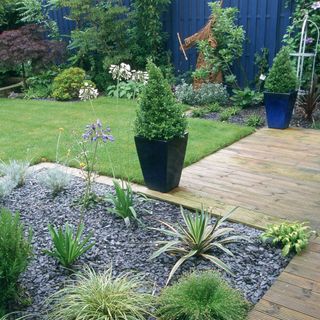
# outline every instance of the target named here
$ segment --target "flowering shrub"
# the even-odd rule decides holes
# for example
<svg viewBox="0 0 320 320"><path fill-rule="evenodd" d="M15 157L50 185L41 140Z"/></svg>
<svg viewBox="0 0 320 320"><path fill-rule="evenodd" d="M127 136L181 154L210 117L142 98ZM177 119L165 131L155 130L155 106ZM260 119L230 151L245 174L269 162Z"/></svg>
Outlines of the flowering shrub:
<svg viewBox="0 0 320 320"><path fill-rule="evenodd" d="M115 85L108 86L107 91L107 95L119 98L135 99L139 95L140 95L145 85L148 81L149 77L147 72L132 70L129 64L122 63L119 65L111 65L109 71L109 72L114 80L117 80L117 84Z"/></svg>
<svg viewBox="0 0 320 320"><path fill-rule="evenodd" d="M56 77L53 82L53 91L52 95L55 99L60 100L68 100L77 99L79 96L79 92L81 88L86 89L86 87L95 87L95 84L91 81L85 79L85 75L86 77L85 71L79 68L70 68L65 70ZM83 84L86 83L86 86Z"/></svg>
<svg viewBox="0 0 320 320"><path fill-rule="evenodd" d="M178 101L185 104L192 105L207 105L213 103L217 103L221 105L227 104L229 96L227 92L226 87L221 84L215 84L211 83L203 84L198 90L194 90L193 86L182 81L182 84L177 86L175 91L175 95Z"/></svg>

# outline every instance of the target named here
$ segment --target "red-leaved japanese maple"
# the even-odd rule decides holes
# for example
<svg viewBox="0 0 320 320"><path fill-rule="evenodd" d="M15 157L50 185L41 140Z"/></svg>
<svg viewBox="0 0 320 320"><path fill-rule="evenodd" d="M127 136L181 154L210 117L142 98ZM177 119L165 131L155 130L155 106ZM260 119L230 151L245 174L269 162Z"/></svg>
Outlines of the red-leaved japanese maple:
<svg viewBox="0 0 320 320"><path fill-rule="evenodd" d="M1 65L7 68L14 67L18 65L22 65L22 75L25 80L25 71L24 67L25 63L30 62L33 69L44 67L46 67L58 59L61 59L63 55L65 47L64 42L45 39L44 31L41 26L34 24L29 24L14 30L5 31L0 34L0 65Z"/></svg>

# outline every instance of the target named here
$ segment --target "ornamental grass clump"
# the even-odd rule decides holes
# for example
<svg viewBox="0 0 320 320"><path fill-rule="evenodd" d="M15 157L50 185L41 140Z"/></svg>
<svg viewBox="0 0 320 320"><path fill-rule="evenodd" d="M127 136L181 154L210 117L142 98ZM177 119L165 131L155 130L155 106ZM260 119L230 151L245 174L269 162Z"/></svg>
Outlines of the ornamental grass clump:
<svg viewBox="0 0 320 320"><path fill-rule="evenodd" d="M97 320L144 320L150 316L150 310L153 306L152 300L152 296L144 291L145 284L141 282L140 277L129 274L123 274L117 277L112 276L113 271L110 266L107 270L99 274L92 269L86 268L82 273L78 274L76 281L69 281L66 286L51 297L50 302L53 302L53 308L49 315L49 320L81 319L86 320L92 319Z"/></svg>
<svg viewBox="0 0 320 320"><path fill-rule="evenodd" d="M159 307L157 309L157 319L164 320L240 320L245 320L249 309L249 305L239 292L229 287L227 283L215 272L209 271L208 272L196 273L196 272L185 276L172 286L164 289L161 294L158 300Z"/></svg>
<svg viewBox="0 0 320 320"><path fill-rule="evenodd" d="M31 164L27 161L23 161L11 160L7 163L3 162L0 163L0 176L4 176L6 177L13 182L14 182L16 187L20 187L24 185L28 174L28 169L30 165Z"/></svg>
<svg viewBox="0 0 320 320"><path fill-rule="evenodd" d="M53 196L55 196L66 189L70 184L72 180L72 176L64 171L58 168L53 168L46 170L46 172L42 173L39 178L39 182L45 187L49 189Z"/></svg>
<svg viewBox="0 0 320 320"><path fill-rule="evenodd" d="M152 62L148 60L147 71L149 75L149 79L140 97L139 106L140 108L137 114L137 118L135 124L135 132L137 136L140 136L150 140L170 140L177 137L183 137L186 132L187 122L180 105L176 104L176 102L170 86L164 77L160 69Z"/></svg>
<svg viewBox="0 0 320 320"><path fill-rule="evenodd" d="M266 91L276 93L290 93L296 90L297 83L297 79L296 74L294 68L290 59L290 49L287 47L283 47L279 52L275 58L269 74L266 80L265 87Z"/></svg>
<svg viewBox="0 0 320 320"><path fill-rule="evenodd" d="M19 288L17 283L20 275L27 267L32 253L31 238L31 229L26 237L24 234L24 227L20 221L20 217L18 213L14 214L5 209L1 209L0 212L0 310L7 310L11 302L18 299L19 295Z"/></svg>
<svg viewBox="0 0 320 320"><path fill-rule="evenodd" d="M14 181L7 177L0 177L0 201L4 199L3 198L9 195L13 190L16 186L16 184Z"/></svg>
<svg viewBox="0 0 320 320"><path fill-rule="evenodd" d="M194 214L184 212L184 210L181 206L181 213L186 227L181 225L173 226L165 222L160 221L167 229L162 229L152 228L172 238L169 240L158 241L156 244L161 247L152 255L150 259L156 258L162 254L167 253L175 255L182 255L173 267L168 277L167 284L180 266L186 261L192 257L197 256L201 257L209 261L219 268L233 275L231 269L222 261L218 257L214 256L212 250L217 249L229 255L233 256L233 253L224 245L248 239L244 237L229 234L235 230L233 228L225 227L221 227L222 223L228 218L230 217L231 213L217 219L214 224L211 224L211 214L202 208L201 213L197 212Z"/></svg>

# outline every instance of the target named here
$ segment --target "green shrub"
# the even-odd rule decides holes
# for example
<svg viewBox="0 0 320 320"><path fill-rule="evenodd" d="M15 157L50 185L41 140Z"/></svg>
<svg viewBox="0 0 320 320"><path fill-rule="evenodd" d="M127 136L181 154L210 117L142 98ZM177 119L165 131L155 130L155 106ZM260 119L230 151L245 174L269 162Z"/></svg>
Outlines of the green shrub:
<svg viewBox="0 0 320 320"><path fill-rule="evenodd" d="M235 106L242 108L245 108L258 105L263 101L263 94L250 89L251 88L246 87L245 89L241 90L234 89L233 91L234 95L231 98L231 100Z"/></svg>
<svg viewBox="0 0 320 320"><path fill-rule="evenodd" d="M253 114L249 116L246 122L246 125L251 127L255 127L254 128L262 126L264 123L264 121L261 116L260 116L256 114Z"/></svg>
<svg viewBox="0 0 320 320"><path fill-rule="evenodd" d="M32 252L31 241L31 230L26 238L24 234L24 227L20 221L20 217L18 213L14 214L5 209L1 209L0 212L0 292L1 290L0 299L0 309L6 310L10 302L18 298L19 292L17 282L20 275L26 269Z"/></svg>
<svg viewBox="0 0 320 320"><path fill-rule="evenodd" d="M192 112L192 114L191 114L193 118L201 118L208 113L209 113L208 109L204 107L197 107L199 108L195 108Z"/></svg>
<svg viewBox="0 0 320 320"><path fill-rule="evenodd" d="M220 117L219 120L222 121L227 121L233 116L238 115L241 110L240 108L236 107L231 107L224 110L224 111L220 113Z"/></svg>
<svg viewBox="0 0 320 320"><path fill-rule="evenodd" d="M92 233L82 239L82 235L84 230L84 225L80 224L77 228L76 233L74 230L67 222L64 227L64 229L61 227L57 229L50 225L48 226L49 230L53 243L53 249L50 251L46 249L45 253L57 259L64 267L68 268L83 254L93 247L94 243L89 243L92 236Z"/></svg>
<svg viewBox="0 0 320 320"><path fill-rule="evenodd" d="M229 267L217 257L211 254L211 251L214 247L229 255L233 255L231 251L225 247L226 244L239 242L239 241L247 239L241 236L230 235L234 228L225 228L221 227L222 223L232 214L229 214L217 219L215 223L211 225L211 214L202 208L201 212L196 212L195 214L185 213L181 206L181 213L186 227L181 226L183 225L172 226L165 222L159 221L168 229L154 229L171 238L168 240L162 240L157 243L160 247L149 259L154 259L164 253L169 253L175 255L182 255L173 267L169 275L167 282L168 283L178 268L191 257L198 256L208 260L216 266L231 274L232 273Z"/></svg>
<svg viewBox="0 0 320 320"><path fill-rule="evenodd" d="M312 235L317 233L315 231L311 231L310 227L303 222L285 222L278 225L275 224L268 226L267 230L263 233L261 237L263 241L272 240L272 245L281 245L283 257L292 252L300 253L304 249L308 246L309 240Z"/></svg>
<svg viewBox="0 0 320 320"><path fill-rule="evenodd" d="M269 74L266 80L265 89L270 92L279 93L289 93L295 90L297 83L297 79L295 71L293 66L290 60L290 49L287 47L283 47L277 55L274 60Z"/></svg>
<svg viewBox="0 0 320 320"><path fill-rule="evenodd" d="M86 76L85 71L79 68L70 68L65 70L56 77L54 78L53 85L53 91L52 95L54 99L61 100L67 100L78 99L79 94L79 90L83 87L85 82L89 83L95 87L95 84L91 81L85 79Z"/></svg>
<svg viewBox="0 0 320 320"><path fill-rule="evenodd" d="M218 103L212 103L214 104L210 104L207 108L209 112L220 112L222 108L221 107Z"/></svg>
<svg viewBox="0 0 320 320"><path fill-rule="evenodd" d="M135 124L135 133L140 136L144 137L148 139L169 140L178 137L183 137L186 131L187 122L180 105L176 105L174 96L168 83L164 78L160 69L153 63L149 60L147 67L147 71L149 75L149 80L140 97L139 105L140 109L137 113L137 118Z"/></svg>
<svg viewBox="0 0 320 320"><path fill-rule="evenodd" d="M175 90L175 95L178 101L190 105L199 105L199 106L211 104L216 103L223 105L227 104L229 96L227 92L226 87L221 84L208 83L204 83L198 90L194 90L192 84L188 84L182 81L182 84L178 85Z"/></svg>
<svg viewBox="0 0 320 320"><path fill-rule="evenodd" d="M83 273L79 274L76 281L71 281L62 289L52 296L53 309L48 318L54 320L78 319L107 320L105 319L116 320L123 320L127 319L138 320L145 320L149 313L152 306L152 297L143 291L144 285L138 276L133 276L129 274L123 274L115 278L112 275L112 269L111 267L99 275L88 267Z"/></svg>
<svg viewBox="0 0 320 320"><path fill-rule="evenodd" d="M24 93L24 98L27 99L34 99L47 98L51 96L52 92L52 84L54 79L57 75L58 74L58 70L52 69L50 69L34 76L28 78L27 80L27 84L28 88Z"/></svg>
<svg viewBox="0 0 320 320"><path fill-rule="evenodd" d="M245 320L249 309L249 305L239 292L229 287L226 282L222 280L218 274L214 272L204 272L202 273L193 273L183 277L174 285L163 290L159 298L159 306L157 310L157 314L160 320L223 320Z"/></svg>

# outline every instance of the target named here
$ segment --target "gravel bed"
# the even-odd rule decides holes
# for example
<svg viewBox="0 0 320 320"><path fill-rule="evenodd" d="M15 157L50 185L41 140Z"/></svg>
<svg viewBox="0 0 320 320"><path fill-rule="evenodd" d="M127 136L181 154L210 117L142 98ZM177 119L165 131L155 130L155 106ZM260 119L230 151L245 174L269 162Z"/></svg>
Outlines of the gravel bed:
<svg viewBox="0 0 320 320"><path fill-rule="evenodd" d="M250 116L254 115L258 115L263 119L263 123L260 127L267 126L266 118L266 114L264 106L258 106L256 107L252 107L243 109L236 115L231 117L227 122L242 125L246 125L247 120ZM296 106L295 112L292 117L290 124L291 127L312 128L313 122L305 119L302 109ZM212 113L207 113L203 118L212 120L219 121L220 115L216 112ZM320 121L320 105L313 115L315 121Z"/></svg>
<svg viewBox="0 0 320 320"><path fill-rule="evenodd" d="M180 208L165 202L152 200L144 201L142 197L136 196L136 210L146 227L139 226L134 224L127 228L122 220L106 212L106 208L109 204L101 203L85 212L84 221L87 232L93 231L94 235L95 246L77 261L75 268L80 270L86 265L92 266L97 270L103 270L112 263L115 275L127 271L137 272L150 283L150 289L154 288L158 293L164 285L169 273L177 258L165 254L152 261L147 260L155 249L154 242L164 238L158 232L148 229L147 227L160 227L158 219L174 223L181 221ZM74 204L74 200L80 196L84 188L83 180L75 178L67 191L54 198L43 187L38 184L35 175L28 179L26 185L14 191L10 196L6 198L3 205L11 210L20 212L23 223L33 229L33 240L34 256L27 270L21 278L21 284L32 299L32 303L28 307L18 307L26 312L40 315L45 312L44 302L46 298L63 286L64 282L70 278L71 273L63 268L52 258L44 254L42 250L50 248L51 242L47 226L51 223L58 226L67 222L76 225L79 220L80 210ZM221 271L222 276L229 282L232 287L239 289L250 302L256 303L271 285L289 262L291 258L282 258L280 249L273 248L266 244L262 244L259 238L261 231L239 224L225 223L235 228L237 234L246 235L252 241L229 245L230 249L234 252L234 257L227 256L218 251L214 253L228 264L235 273L235 278ZM194 258L184 264L176 273L173 282L183 273L196 268L197 270L215 269L210 262ZM95 189L98 194L103 195L113 191L112 187L96 184ZM35 316L34 319L41 319L41 316Z"/></svg>

